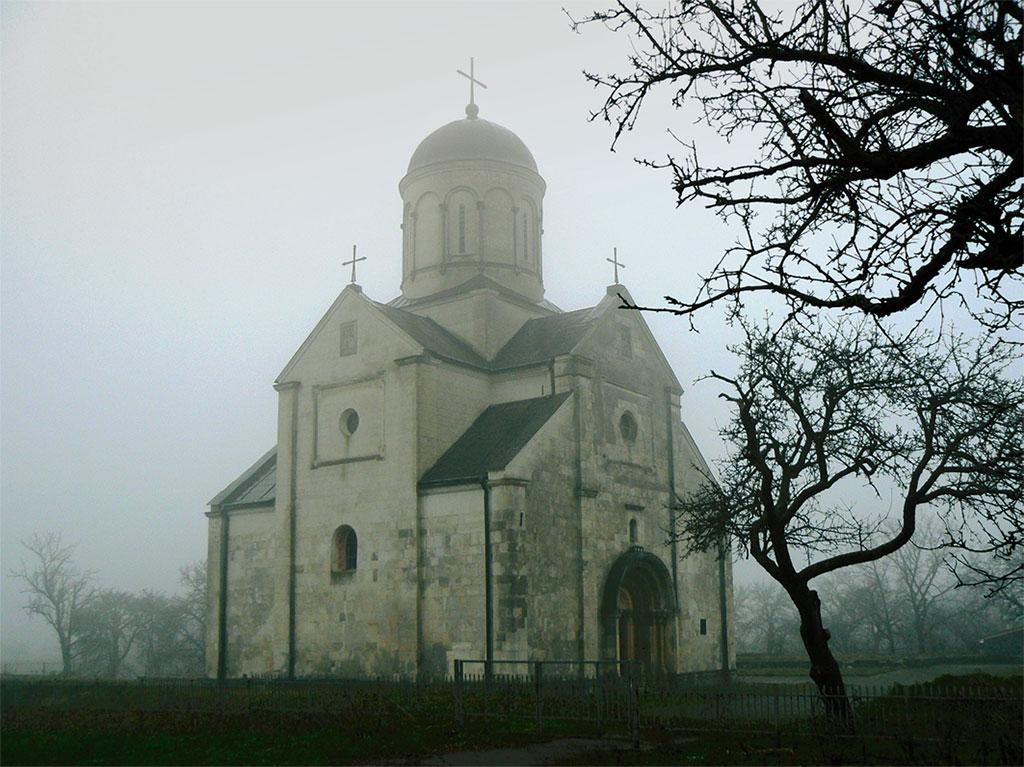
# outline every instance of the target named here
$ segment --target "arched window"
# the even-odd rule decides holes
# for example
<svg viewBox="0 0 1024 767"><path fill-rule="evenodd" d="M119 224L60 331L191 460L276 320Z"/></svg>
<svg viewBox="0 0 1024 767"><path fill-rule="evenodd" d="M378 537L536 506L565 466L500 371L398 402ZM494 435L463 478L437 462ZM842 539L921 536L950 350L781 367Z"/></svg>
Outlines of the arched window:
<svg viewBox="0 0 1024 767"><path fill-rule="evenodd" d="M638 542L638 524L636 519L631 519L629 522L629 539L631 544L634 544Z"/></svg>
<svg viewBox="0 0 1024 767"><path fill-rule="evenodd" d="M619 420L619 430L622 437L627 443L633 443L637 440L638 428L637 422L631 411L624 411Z"/></svg>
<svg viewBox="0 0 1024 767"><path fill-rule="evenodd" d="M344 572L355 571L357 564L357 538L353 529L347 525L341 525L335 531L333 537L333 547L332 572Z"/></svg>

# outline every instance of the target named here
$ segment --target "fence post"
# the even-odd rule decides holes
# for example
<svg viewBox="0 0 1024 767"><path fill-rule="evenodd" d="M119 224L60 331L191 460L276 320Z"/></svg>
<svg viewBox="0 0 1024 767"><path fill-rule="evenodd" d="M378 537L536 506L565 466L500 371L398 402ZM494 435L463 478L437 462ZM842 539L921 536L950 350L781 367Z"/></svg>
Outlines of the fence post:
<svg viewBox="0 0 1024 767"><path fill-rule="evenodd" d="M639 750L640 746L639 729L639 689L636 666L632 663L628 666L627 681L627 711L630 737L633 750Z"/></svg>
<svg viewBox="0 0 1024 767"><path fill-rule="evenodd" d="M459 659L454 659L454 676L455 718L457 728L461 729L464 724L464 691L463 686L464 676L463 661Z"/></svg>
<svg viewBox="0 0 1024 767"><path fill-rule="evenodd" d="M535 661L534 666L535 709L536 724L538 733L543 733L543 715L542 692L542 683L543 665L541 661Z"/></svg>
<svg viewBox="0 0 1024 767"><path fill-rule="evenodd" d="M780 693L779 684L773 685L773 717L775 728L775 738L776 748L781 749L782 745L780 708Z"/></svg>
<svg viewBox="0 0 1024 767"><path fill-rule="evenodd" d="M485 719L489 717L490 713L489 705L490 699L492 672L491 660L484 660L483 692L483 714Z"/></svg>

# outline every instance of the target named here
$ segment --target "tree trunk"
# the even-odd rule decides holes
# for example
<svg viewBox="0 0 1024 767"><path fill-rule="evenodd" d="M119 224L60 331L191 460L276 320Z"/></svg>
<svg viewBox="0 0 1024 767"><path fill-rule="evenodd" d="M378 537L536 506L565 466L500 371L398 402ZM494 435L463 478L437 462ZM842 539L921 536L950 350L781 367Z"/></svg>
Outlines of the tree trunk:
<svg viewBox="0 0 1024 767"><path fill-rule="evenodd" d="M803 587L798 587L789 592L800 615L800 635L811 664L810 677L815 683L822 698L826 714L830 722L844 730L853 730L852 710L839 666L829 647L830 632L822 625L820 600L816 591Z"/></svg>
<svg viewBox="0 0 1024 767"><path fill-rule="evenodd" d="M70 675L72 671L72 662L70 642L61 637L60 640L60 645L62 660L62 671L63 675Z"/></svg>

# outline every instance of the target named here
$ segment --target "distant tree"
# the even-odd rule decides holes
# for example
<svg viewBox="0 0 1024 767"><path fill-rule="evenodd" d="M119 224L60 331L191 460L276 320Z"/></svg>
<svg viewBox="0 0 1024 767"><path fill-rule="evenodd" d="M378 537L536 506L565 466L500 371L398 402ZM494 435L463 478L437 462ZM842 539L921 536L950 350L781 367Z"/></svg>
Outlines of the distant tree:
<svg viewBox="0 0 1024 767"><path fill-rule="evenodd" d="M180 568L180 582L184 589L182 600L183 619L182 628L182 640L189 667L197 673L204 671L207 621L207 570L205 561L195 561Z"/></svg>
<svg viewBox="0 0 1024 767"><path fill-rule="evenodd" d="M822 620L831 632L831 647L846 652L863 652L896 654L901 626L899 602L894 584L890 582L887 558L851 568L847 571L832 573L817 580L815 586L822 599Z"/></svg>
<svg viewBox="0 0 1024 767"><path fill-rule="evenodd" d="M140 673L147 676L170 676L189 672L189 658L183 639L185 621L184 602L180 597L170 597L159 592L145 591L139 597L137 604L139 625L140 629L135 642L135 660Z"/></svg>
<svg viewBox="0 0 1024 767"><path fill-rule="evenodd" d="M673 106L698 105L703 121L747 156L725 166L705 165L696 147L678 139L683 156L646 164L672 171L678 204L699 200L742 229L742 234L689 300L665 296L671 307L657 310L689 315L707 305L760 293L781 295L795 309L851 309L879 318L949 297L968 306L977 317L996 329L1020 323L1024 255L1022 198L1022 7L1013 0L883 0L852 5L844 0L805 0L798 4L766 4L758 0L690 0L647 6L620 1L578 23L597 23L630 35L631 52L623 72L584 75L607 95L597 114L615 127L615 141L634 126L646 101L662 86L671 89Z"/></svg>
<svg viewBox="0 0 1024 767"><path fill-rule="evenodd" d="M96 592L82 611L80 618L82 666L84 670L99 676L115 678L121 675L125 663L145 625L144 609L146 596L134 594L114 589L104 589Z"/></svg>
<svg viewBox="0 0 1024 767"><path fill-rule="evenodd" d="M799 624L799 620L791 602L784 591L774 582L761 582L739 587L736 592L735 607L738 641L742 642L746 651L780 655L790 649L795 629Z"/></svg>
<svg viewBox="0 0 1024 767"><path fill-rule="evenodd" d="M81 612L90 602L94 593L92 573L80 570L73 562L74 545L64 545L60 533L33 533L23 544L31 556L28 562L24 561L10 574L24 583L23 593L28 594L28 601L24 608L29 614L38 615L53 629L59 644L64 675L71 673L79 648Z"/></svg>
<svg viewBox="0 0 1024 767"><path fill-rule="evenodd" d="M988 596L997 600L1012 614L1024 618L1024 502L1011 514L987 514L963 516L947 523L945 533L948 546L958 551L952 557L951 568L960 586L983 587Z"/></svg>
<svg viewBox="0 0 1024 767"><path fill-rule="evenodd" d="M195 675L203 673L205 666L206 580L205 562L192 562L179 569L179 582L184 588L183 593L171 596L155 592L143 592L139 601L141 629L136 642L139 671L148 676Z"/></svg>
<svg viewBox="0 0 1024 767"><path fill-rule="evenodd" d="M867 620L865 624L869 626L871 651L878 652L884 647L891 655L896 653L897 636L902 624L900 607L896 590L890 579L891 567L886 559L871 561L864 568L864 573L862 578L854 582L860 607Z"/></svg>
<svg viewBox="0 0 1024 767"><path fill-rule="evenodd" d="M891 341L869 323L852 326L819 321L811 326L791 325L776 333L747 324L745 341L733 348L741 362L734 378L713 372L708 376L725 387L721 396L733 406L732 419L720 432L730 451L719 467L719 482L709 481L682 500L675 512L675 535L686 551L708 551L726 537L737 540L763 569L783 587L800 615L800 635L810 662L810 675L824 695L830 715L847 722L850 710L841 672L829 645L830 633L822 621L821 599L811 582L838 570L877 561L896 552L913 538L921 509L941 510L948 518L958 514L1013 514L1024 495L1024 381L1004 378L1014 355L998 342L972 346L959 339L923 346ZM858 486L896 496L899 511L892 533L879 538L880 524L872 524L843 501L849 488Z"/></svg>
<svg viewBox="0 0 1024 767"><path fill-rule="evenodd" d="M986 595L982 589L960 587L947 592L935 605L935 625L939 627L933 636L938 649L959 653L977 653L981 639L1020 625L1020 618L1007 614L1000 600ZM955 582L950 574L946 572L946 577ZM1020 652L1024 656L1024 647Z"/></svg>
<svg viewBox="0 0 1024 767"><path fill-rule="evenodd" d="M926 527L916 541L893 553L892 561L902 603L905 607L906 623L912 634L913 644L917 653L924 654L933 648L932 636L944 596L953 589L954 584L947 581L948 571L945 565L945 553L936 547L939 541L932 529Z"/></svg>

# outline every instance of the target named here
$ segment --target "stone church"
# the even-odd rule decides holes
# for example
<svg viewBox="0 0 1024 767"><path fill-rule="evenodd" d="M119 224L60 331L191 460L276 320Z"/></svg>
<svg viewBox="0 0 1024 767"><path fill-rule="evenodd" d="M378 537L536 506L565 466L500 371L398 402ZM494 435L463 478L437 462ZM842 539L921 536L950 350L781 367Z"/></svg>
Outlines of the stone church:
<svg viewBox="0 0 1024 767"><path fill-rule="evenodd" d="M628 290L615 283L590 307L565 312L544 299L543 202L546 184L529 149L512 131L480 117L472 99L464 117L437 129L418 144L402 182L402 294L387 303L369 298L352 279L289 361L274 384L279 396L277 444L209 503L209 601L207 673L219 677L272 673L294 676L435 675L451 672L454 659L637 659L650 672L716 671L734 665L731 564L713 554L683 557L667 539L671 500L702 482L703 459L680 418L680 384L640 313L619 309Z"/></svg>

